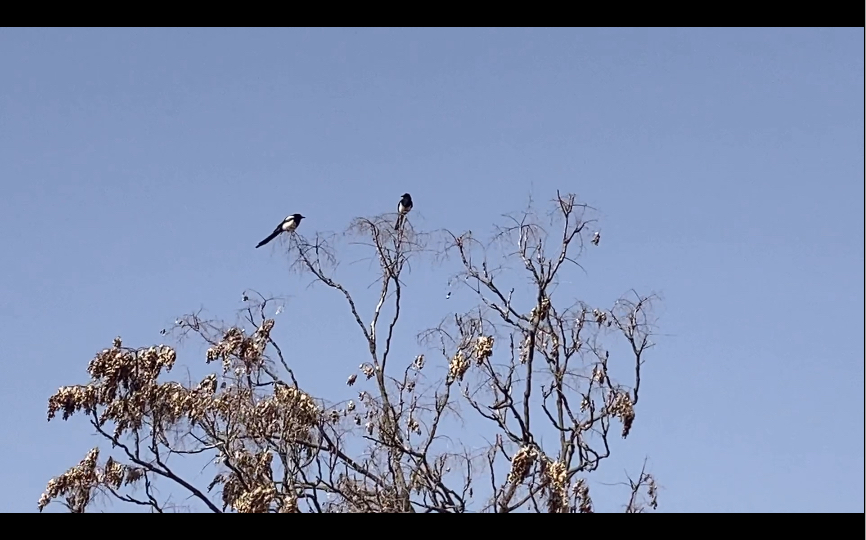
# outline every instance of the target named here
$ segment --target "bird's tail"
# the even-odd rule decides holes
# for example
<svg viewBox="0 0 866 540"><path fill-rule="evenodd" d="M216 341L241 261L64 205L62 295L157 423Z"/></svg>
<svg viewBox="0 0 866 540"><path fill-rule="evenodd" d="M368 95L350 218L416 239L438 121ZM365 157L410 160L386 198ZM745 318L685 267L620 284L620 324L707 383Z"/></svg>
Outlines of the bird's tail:
<svg viewBox="0 0 866 540"><path fill-rule="evenodd" d="M256 248L262 247L274 239L280 232L281 231L277 230L256 245Z"/></svg>
<svg viewBox="0 0 866 540"><path fill-rule="evenodd" d="M404 214L399 214L396 221L394 229L399 230L402 224L404 218Z"/></svg>

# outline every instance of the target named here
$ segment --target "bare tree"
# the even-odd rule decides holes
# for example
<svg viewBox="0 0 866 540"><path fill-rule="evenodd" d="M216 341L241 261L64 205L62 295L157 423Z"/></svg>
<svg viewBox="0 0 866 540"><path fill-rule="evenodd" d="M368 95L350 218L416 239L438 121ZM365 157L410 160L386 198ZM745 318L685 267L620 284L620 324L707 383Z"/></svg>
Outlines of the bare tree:
<svg viewBox="0 0 866 540"><path fill-rule="evenodd" d="M180 339L192 335L208 343L206 363L219 362L222 368L197 383L163 382L160 377L174 367L177 352L170 346L129 349L118 338L88 364L89 384L63 387L49 399L49 421L61 410L64 420L79 412L111 447L111 457L99 463L100 448L93 448L82 462L51 481L39 502L40 511L54 499L73 512L84 512L99 496L161 512L195 508L215 512L421 512L510 511L593 512L586 476L610 455L609 436L615 420L626 438L634 422L646 349L652 346L651 298L632 292L607 310L559 298L560 275L583 255L590 230L589 207L577 203L573 195L557 196L552 211L540 217L531 208L508 218L487 243L476 241L471 233L420 233L407 220L395 229L393 214L355 220L346 232L376 260L377 299L366 311L336 276L335 237L290 235L287 246L295 269L343 297L366 345L366 359L346 384L367 384L356 400L330 404L303 391L272 333L276 321L267 315L274 300L254 293L246 294L242 321L230 326L193 314L181 318L170 333ZM472 310L448 315L440 325L418 333L419 353L409 362L395 357L394 344L411 260L425 256L436 237L444 241L439 260L458 265L454 276L474 297ZM644 469L637 480L629 480L628 513L656 507L657 485ZM197 486L180 472L186 461L205 464L214 472L208 486ZM477 416L486 445L470 446L459 423L465 412ZM610 353L601 340L618 334L627 346L629 360ZM629 387L616 383L610 373L628 364ZM425 352L442 356L444 364L426 361ZM169 485L172 495L164 496L157 486ZM530 287L513 285L521 274ZM596 230L589 243L598 245L600 237ZM182 492L184 504L171 502Z"/></svg>

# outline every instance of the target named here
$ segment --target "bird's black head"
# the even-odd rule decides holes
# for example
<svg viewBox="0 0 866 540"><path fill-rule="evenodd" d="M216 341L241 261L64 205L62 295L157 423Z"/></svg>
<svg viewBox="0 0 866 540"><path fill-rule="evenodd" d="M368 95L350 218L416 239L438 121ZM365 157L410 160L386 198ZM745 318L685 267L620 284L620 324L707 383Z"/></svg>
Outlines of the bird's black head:
<svg viewBox="0 0 866 540"><path fill-rule="evenodd" d="M292 218L295 223L300 223L301 220L304 219L305 216L302 215L298 213L294 213L296 214L293 214Z"/></svg>
<svg viewBox="0 0 866 540"><path fill-rule="evenodd" d="M401 202L402 202L411 204L412 200L411 196L409 193L405 193L402 195Z"/></svg>

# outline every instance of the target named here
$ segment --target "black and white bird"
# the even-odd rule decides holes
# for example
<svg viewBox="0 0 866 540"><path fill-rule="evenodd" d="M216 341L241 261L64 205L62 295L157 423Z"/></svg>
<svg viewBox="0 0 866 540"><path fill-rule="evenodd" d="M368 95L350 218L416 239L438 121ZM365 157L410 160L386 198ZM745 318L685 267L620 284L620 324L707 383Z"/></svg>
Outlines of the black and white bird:
<svg viewBox="0 0 866 540"><path fill-rule="evenodd" d="M398 216L395 226L395 230L398 230L401 226L406 214L410 212L413 207L413 202L410 193L404 193L399 201L397 210Z"/></svg>
<svg viewBox="0 0 866 540"><path fill-rule="evenodd" d="M262 247L271 241L284 231L290 233L296 230L301 221L305 217L298 213L296 213L286 217L274 230L269 236L257 244L256 248Z"/></svg>

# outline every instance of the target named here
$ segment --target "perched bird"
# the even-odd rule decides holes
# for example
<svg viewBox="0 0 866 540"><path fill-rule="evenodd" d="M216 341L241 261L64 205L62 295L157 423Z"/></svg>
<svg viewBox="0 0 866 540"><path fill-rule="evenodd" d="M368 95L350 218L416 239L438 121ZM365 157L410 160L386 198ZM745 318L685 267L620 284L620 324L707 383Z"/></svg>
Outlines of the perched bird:
<svg viewBox="0 0 866 540"><path fill-rule="evenodd" d="M274 229L274 231L266 238L257 244L256 249L267 244L283 232L293 232L298 226L301 221L305 217L300 214L296 213L288 216Z"/></svg>
<svg viewBox="0 0 866 540"><path fill-rule="evenodd" d="M397 210L398 212L398 217L395 226L395 230L399 229L404 219L405 215L409 213L413 207L413 202L410 193L404 193L399 201Z"/></svg>

